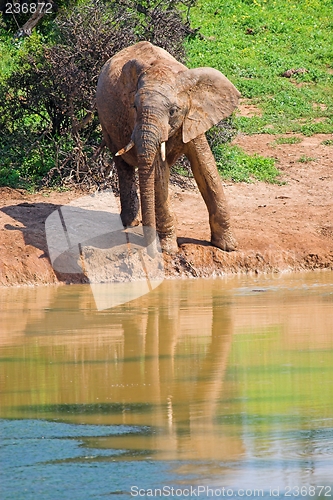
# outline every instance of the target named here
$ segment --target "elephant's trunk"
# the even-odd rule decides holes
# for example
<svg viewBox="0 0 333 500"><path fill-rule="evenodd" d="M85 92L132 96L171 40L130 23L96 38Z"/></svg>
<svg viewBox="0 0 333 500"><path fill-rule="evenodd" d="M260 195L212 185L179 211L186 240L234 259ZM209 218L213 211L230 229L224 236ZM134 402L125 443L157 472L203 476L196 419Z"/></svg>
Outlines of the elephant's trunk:
<svg viewBox="0 0 333 500"><path fill-rule="evenodd" d="M143 159L138 158L139 185L141 202L142 220L143 226L156 227L155 216L155 201L154 203L155 196L154 183L155 183L154 160L156 153L156 149L151 162L146 163L146 157Z"/></svg>
<svg viewBox="0 0 333 500"><path fill-rule="evenodd" d="M159 126L154 124L150 118L149 124L144 123L136 128L134 135L134 140L137 151L140 195L141 200L142 222L144 229L147 244L151 243L155 237L156 224L155 211L155 159L160 147L161 141L161 134Z"/></svg>

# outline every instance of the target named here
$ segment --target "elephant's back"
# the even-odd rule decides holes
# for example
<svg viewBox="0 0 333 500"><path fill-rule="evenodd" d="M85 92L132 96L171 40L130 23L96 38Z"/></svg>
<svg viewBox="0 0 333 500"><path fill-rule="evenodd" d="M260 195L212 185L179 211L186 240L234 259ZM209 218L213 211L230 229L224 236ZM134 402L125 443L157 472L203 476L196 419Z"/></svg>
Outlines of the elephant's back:
<svg viewBox="0 0 333 500"><path fill-rule="evenodd" d="M186 70L186 67L165 50L146 41L143 41L123 49L108 60L103 67L100 75L99 82L107 78L110 83L112 82L115 84L122 74L124 65L130 61L136 61L137 67L143 71L148 68L154 63L160 61L175 69L175 73Z"/></svg>

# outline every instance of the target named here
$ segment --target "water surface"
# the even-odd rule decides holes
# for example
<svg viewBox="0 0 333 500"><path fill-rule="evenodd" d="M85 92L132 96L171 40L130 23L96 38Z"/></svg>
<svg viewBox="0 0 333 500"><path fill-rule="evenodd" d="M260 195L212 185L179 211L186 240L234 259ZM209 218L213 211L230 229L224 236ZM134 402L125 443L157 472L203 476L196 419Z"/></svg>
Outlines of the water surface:
<svg viewBox="0 0 333 500"><path fill-rule="evenodd" d="M283 277L166 281L148 295L109 310L97 312L89 286L0 289L0 369L1 395L0 420L1 500L60 499L91 499L158 496L183 498L194 497L231 496L235 498L332 496L333 470L333 282L331 272Z"/></svg>

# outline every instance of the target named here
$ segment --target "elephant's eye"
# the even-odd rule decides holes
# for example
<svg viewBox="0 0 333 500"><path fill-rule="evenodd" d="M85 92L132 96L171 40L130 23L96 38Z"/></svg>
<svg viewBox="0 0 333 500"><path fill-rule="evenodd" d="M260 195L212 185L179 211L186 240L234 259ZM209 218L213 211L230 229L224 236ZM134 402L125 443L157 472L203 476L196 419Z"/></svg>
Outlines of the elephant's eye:
<svg viewBox="0 0 333 500"><path fill-rule="evenodd" d="M169 113L170 117L172 117L177 113L178 109L177 107L172 107L171 109L170 107Z"/></svg>

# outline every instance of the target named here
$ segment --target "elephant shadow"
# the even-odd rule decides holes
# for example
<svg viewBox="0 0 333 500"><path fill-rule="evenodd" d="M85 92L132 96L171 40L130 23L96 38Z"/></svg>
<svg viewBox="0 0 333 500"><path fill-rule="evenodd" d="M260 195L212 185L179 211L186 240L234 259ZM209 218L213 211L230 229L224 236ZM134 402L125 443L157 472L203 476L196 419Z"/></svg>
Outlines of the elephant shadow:
<svg viewBox="0 0 333 500"><path fill-rule="evenodd" d="M194 238L188 237L178 237L177 240L179 247L186 244L192 244L202 246L210 246L212 245L211 242L210 242L206 240L199 240Z"/></svg>
<svg viewBox="0 0 333 500"><path fill-rule="evenodd" d="M125 265L128 259L128 248L131 243L131 250L142 252L146 248L142 228L131 228L126 231L121 221L119 213L108 211L85 208L77 206L59 205L51 203L25 203L3 207L1 211L20 224L5 224L5 229L9 231L21 231L25 245L33 247L43 252L38 259L47 259L52 267L58 280L68 283L87 283L101 279L109 281L126 280L127 275L131 275L131 279L135 278L134 274L138 274L135 268L128 269ZM161 253L158 253L158 258L155 264L161 268Z"/></svg>
<svg viewBox="0 0 333 500"><path fill-rule="evenodd" d="M43 252L37 258L50 260L45 229L45 222L50 215L62 206L54 203L30 202L23 202L18 204L1 207L0 211L10 217L19 224L8 223L3 226L8 231L13 231L20 232L23 238L24 244L35 248ZM70 275L65 273L61 273L54 271L57 278L60 282L64 282L81 283L85 281L85 277L82 273L78 273Z"/></svg>
<svg viewBox="0 0 333 500"><path fill-rule="evenodd" d="M4 225L4 229L11 231L20 231L26 245L30 245L44 252L40 258L48 258L46 235L45 234L45 221L50 214L60 208L60 206L52 203L32 203L24 202L15 205L11 205L0 208L2 212L18 222L22 225L20 226L8 223Z"/></svg>

